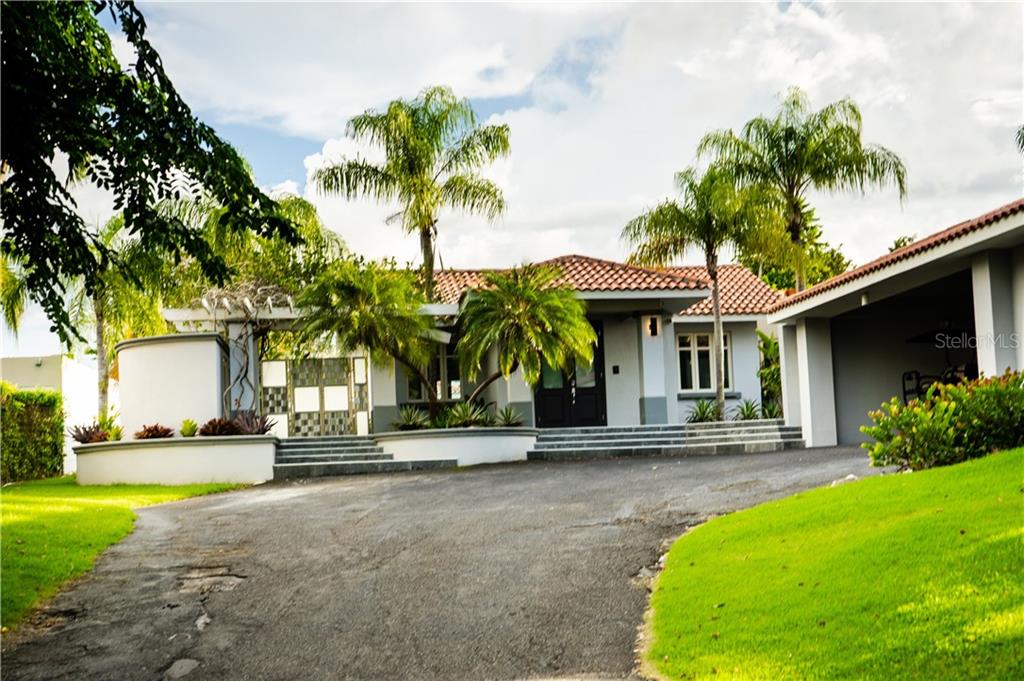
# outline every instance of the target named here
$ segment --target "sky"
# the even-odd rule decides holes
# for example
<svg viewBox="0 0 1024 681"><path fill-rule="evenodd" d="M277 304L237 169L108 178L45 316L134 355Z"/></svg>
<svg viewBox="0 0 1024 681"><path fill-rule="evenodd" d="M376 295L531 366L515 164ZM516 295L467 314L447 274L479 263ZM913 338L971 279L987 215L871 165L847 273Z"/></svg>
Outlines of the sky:
<svg viewBox="0 0 1024 681"><path fill-rule="evenodd" d="M907 166L908 194L901 202L892 188L849 195L811 195L826 239L859 264L879 256L898 235L926 235L1024 195L1021 157L1012 138L1024 115L1024 18L1021 4L849 4L845 3L685 4L447 4L141 3L150 38L178 90L200 118L211 125L250 161L262 188L300 193L316 205L326 225L340 234L355 253L415 262L419 242L382 221L391 207L319 195L306 178L323 163L355 154L375 155L344 135L347 120L353 115L439 83L470 99L481 121L510 125L512 154L484 171L503 188L509 211L496 222L449 212L440 219L438 253L445 267L505 266L572 253L622 260L628 254L618 235L627 220L671 194L673 173L695 163L696 143L707 130L739 127L753 116L771 113L788 86L802 87L815 107L850 96L862 109L865 140L897 151ZM4 329L4 355L33 355L59 351L40 310L29 309L17 341ZM87 187L79 189L79 208L90 225L104 221L113 211L109 197ZM132 60L123 38L112 35L121 63Z"/></svg>

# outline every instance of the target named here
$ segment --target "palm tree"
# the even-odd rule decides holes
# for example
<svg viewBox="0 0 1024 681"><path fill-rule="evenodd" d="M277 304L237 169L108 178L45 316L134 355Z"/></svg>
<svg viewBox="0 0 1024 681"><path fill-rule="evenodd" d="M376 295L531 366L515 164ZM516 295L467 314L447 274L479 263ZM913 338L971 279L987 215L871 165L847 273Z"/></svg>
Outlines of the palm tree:
<svg viewBox="0 0 1024 681"><path fill-rule="evenodd" d="M449 88L433 87L424 90L415 100L395 100L382 112L370 110L350 120L347 133L354 138L383 148L387 158L382 165L375 165L359 157L318 169L312 179L322 192L341 195L349 199L369 196L379 201L398 202L400 209L388 218L388 223L399 222L407 233L419 235L423 261L423 287L429 299L433 297L433 277L438 218L442 208L452 208L496 219L506 208L504 197L497 185L477 174L478 168L508 154L510 150L508 125L478 126L469 100L456 98Z"/></svg>
<svg viewBox="0 0 1024 681"><path fill-rule="evenodd" d="M532 386L539 381L544 363L556 369L569 370L576 364L587 365L591 363L597 337L585 314L585 306L569 286L556 283L561 274L558 269L546 266L526 265L504 272L488 273L482 286L469 292L459 314L460 339L456 348L467 380L475 380L491 348L497 351L497 369L478 383L468 400L474 402L488 385L502 377L507 378L521 366L524 380Z"/></svg>
<svg viewBox="0 0 1024 681"><path fill-rule="evenodd" d="M668 200L628 222L622 232L622 238L634 249L628 261L639 265L661 267L683 257L689 249L698 248L704 256L711 286L711 295L714 319L713 335L714 371L717 405L720 420L725 418L723 334L719 293L718 270L719 255L724 248L749 249L749 244L763 242L772 232L784 238L773 197L760 186L744 187L739 185L729 169L722 166L712 166L701 176L693 167L677 173L675 178L680 197L678 201Z"/></svg>
<svg viewBox="0 0 1024 681"><path fill-rule="evenodd" d="M159 291L161 276L166 270L166 258L152 250L142 248L138 240L127 234L123 217L120 213L109 220L96 237L106 252L116 258L117 266L108 266L99 276L93 289L88 289L81 280L74 282L70 290L70 317L76 329L91 328L95 331L97 367L97 405L99 419L107 416L109 401L109 384L116 355L115 344L126 338L155 335L165 332L166 328L161 312Z"/></svg>
<svg viewBox="0 0 1024 681"><path fill-rule="evenodd" d="M859 190L863 192L868 184L883 187L890 183L896 184L901 200L906 194L906 169L901 159L886 147L863 144L861 113L856 104L848 98L834 102L817 111L812 111L806 94L794 86L786 95L778 112L772 117L759 116L746 123L738 135L731 130L719 130L706 134L698 146L698 156L714 154L718 163L728 164L739 181L749 184L763 184L774 188L781 198L781 208L790 240L799 247L803 244L806 208L806 195L809 190L833 192ZM797 289L804 288L804 273L798 270Z"/></svg>
<svg viewBox="0 0 1024 681"><path fill-rule="evenodd" d="M1024 152L1024 124L1017 129L1016 135L1016 140L1017 146L1019 151Z"/></svg>
<svg viewBox="0 0 1024 681"><path fill-rule="evenodd" d="M392 262L378 263L352 258L336 261L328 265L320 276L300 293L296 301L301 313L298 331L306 343L315 343L327 337L340 349L365 348L372 360L379 363L388 358L393 359L404 366L421 380L426 390L432 416L439 412L438 395L425 370L436 344L429 336L433 328L432 318L420 312L426 300L413 275L409 271L397 269Z"/></svg>
<svg viewBox="0 0 1024 681"><path fill-rule="evenodd" d="M3 317L7 327L16 335L25 309L27 300L27 293L26 282L23 269L12 257L6 254L2 254L0 262L0 305L3 309Z"/></svg>

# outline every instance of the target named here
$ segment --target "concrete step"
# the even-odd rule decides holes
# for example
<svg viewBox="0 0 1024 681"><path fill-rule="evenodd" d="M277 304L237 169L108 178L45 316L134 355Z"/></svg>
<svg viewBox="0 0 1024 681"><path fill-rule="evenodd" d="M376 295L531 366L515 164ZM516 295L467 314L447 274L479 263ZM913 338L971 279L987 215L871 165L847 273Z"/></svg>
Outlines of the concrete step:
<svg viewBox="0 0 1024 681"><path fill-rule="evenodd" d="M528 452L528 460L554 461L573 460L592 460L639 456L663 457L763 453L779 451L786 449L803 448L804 444L802 440L781 441L777 440L738 443L685 445L664 447L660 446L612 447L595 448L535 449Z"/></svg>
<svg viewBox="0 0 1024 681"><path fill-rule="evenodd" d="M277 446L290 447L300 447L326 445L349 445L372 444L375 442L374 438L369 436L351 436L309 437L296 438L296 437L280 439Z"/></svg>
<svg viewBox="0 0 1024 681"><path fill-rule="evenodd" d="M756 435L746 434L676 438L652 438L583 439L551 441L544 439L538 439L534 448L538 450L544 449L615 448L627 448L641 446L655 446L666 447L696 445L741 444L746 442L761 441L776 441L785 442L802 440L798 434L788 434L780 435L772 433Z"/></svg>
<svg viewBox="0 0 1024 681"><path fill-rule="evenodd" d="M342 454L336 453L285 455L278 454L275 459L275 463L279 464L290 463L324 463L354 461L384 461L393 459L392 455L381 452L375 453L358 453L350 454L346 453Z"/></svg>
<svg viewBox="0 0 1024 681"><path fill-rule="evenodd" d="M662 430L684 430L691 429L766 426L784 426L784 422L780 419L762 419L747 421L725 421L694 424L686 423L625 426L604 426L542 429L540 434L560 434L577 435L583 433L606 432L648 432Z"/></svg>
<svg viewBox="0 0 1024 681"><path fill-rule="evenodd" d="M609 441L643 439L668 439L679 440L697 438L736 437L755 437L800 436L800 429L782 429L775 427L761 427L757 428L743 428L696 430L673 430L614 432L610 433L589 432L573 434L559 434L549 435L545 433L539 434L538 441L549 442L573 442L583 440L605 440Z"/></svg>
<svg viewBox="0 0 1024 681"><path fill-rule="evenodd" d="M277 454L300 454L323 453L378 453L382 451L380 447L373 443L368 444L352 445L310 445L299 447L276 447Z"/></svg>
<svg viewBox="0 0 1024 681"><path fill-rule="evenodd" d="M280 480L309 477L318 477L384 473L452 468L457 465L456 459L440 459L438 460L406 461L382 460L363 460L327 463L286 463L274 465L274 480Z"/></svg>

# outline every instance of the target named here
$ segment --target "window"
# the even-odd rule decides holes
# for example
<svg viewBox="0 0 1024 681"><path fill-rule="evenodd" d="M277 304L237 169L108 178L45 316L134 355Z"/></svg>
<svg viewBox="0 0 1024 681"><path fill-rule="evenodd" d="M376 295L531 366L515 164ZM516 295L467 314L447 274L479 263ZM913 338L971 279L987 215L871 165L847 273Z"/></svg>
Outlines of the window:
<svg viewBox="0 0 1024 681"><path fill-rule="evenodd" d="M712 344L712 334L680 334L677 339L680 386L681 391L713 390L715 387L713 378L714 374L711 348ZM726 390L731 388L730 333L724 333L723 338L724 372L724 386Z"/></svg>
<svg viewBox="0 0 1024 681"><path fill-rule="evenodd" d="M454 353L454 347L438 345L439 350L430 361L427 368L427 377L433 385L440 400L461 400L463 396L458 360ZM419 378L407 371L407 392L409 401L427 401L427 392Z"/></svg>

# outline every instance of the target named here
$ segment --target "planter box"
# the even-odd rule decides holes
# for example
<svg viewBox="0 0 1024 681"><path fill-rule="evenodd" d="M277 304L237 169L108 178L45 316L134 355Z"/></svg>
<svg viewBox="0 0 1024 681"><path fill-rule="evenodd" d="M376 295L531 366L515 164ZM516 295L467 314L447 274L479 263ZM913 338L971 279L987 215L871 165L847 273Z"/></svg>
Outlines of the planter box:
<svg viewBox="0 0 1024 681"><path fill-rule="evenodd" d="M470 428L436 429L382 433L374 435L379 447L399 461L433 460L440 459L457 459L458 465L463 466L526 460L528 451L532 449L536 441L538 431L532 428L517 427L513 428Z"/></svg>
<svg viewBox="0 0 1024 681"><path fill-rule="evenodd" d="M78 461L77 482L81 485L115 484L119 483L173 485L216 482L239 483L255 483L272 480L277 438L270 435L244 436L180 437L146 440L131 440L79 445L74 448Z"/></svg>

